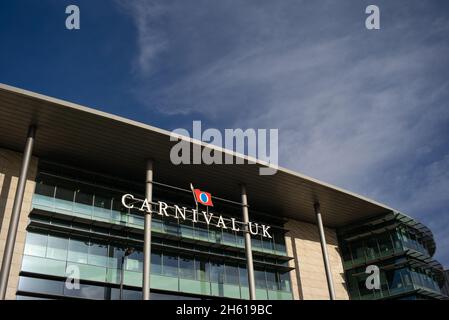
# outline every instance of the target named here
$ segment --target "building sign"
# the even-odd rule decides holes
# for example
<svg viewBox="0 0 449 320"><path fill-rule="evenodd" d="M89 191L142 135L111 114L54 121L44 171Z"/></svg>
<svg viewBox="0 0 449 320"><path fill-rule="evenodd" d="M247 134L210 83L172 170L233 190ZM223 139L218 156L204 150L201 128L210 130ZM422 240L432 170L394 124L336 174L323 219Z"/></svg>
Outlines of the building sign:
<svg viewBox="0 0 449 320"><path fill-rule="evenodd" d="M168 217L176 219L187 220L187 213L191 213L193 223L203 222L210 226L212 226L223 229L228 229L237 232L244 232L238 227L243 225L243 222L238 221L234 218L227 219L221 215L217 215L211 212L205 211L200 211L197 209L188 209L185 207L181 207L177 205L169 206L166 202L158 201L157 205L158 209L153 211L152 204L148 199L140 199L136 198L131 194L126 194L122 196L122 205L129 209L137 209L140 211L152 214L157 214L163 217ZM263 237L272 238L269 232L270 226L265 225L252 222L249 222L248 228L250 233L253 235L261 234Z"/></svg>

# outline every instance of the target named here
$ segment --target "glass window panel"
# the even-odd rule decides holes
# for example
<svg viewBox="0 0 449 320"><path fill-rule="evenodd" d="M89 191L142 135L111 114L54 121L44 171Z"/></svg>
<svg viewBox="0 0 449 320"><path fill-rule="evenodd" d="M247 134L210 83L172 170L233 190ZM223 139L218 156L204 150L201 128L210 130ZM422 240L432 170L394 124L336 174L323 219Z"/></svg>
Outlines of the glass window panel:
<svg viewBox="0 0 449 320"><path fill-rule="evenodd" d="M280 252L286 252L285 238L283 233L278 233L278 232L273 234L273 238L275 250L279 251Z"/></svg>
<svg viewBox="0 0 449 320"><path fill-rule="evenodd" d="M156 251L152 251L151 256L151 274L161 274L162 272L162 256L161 252Z"/></svg>
<svg viewBox="0 0 449 320"><path fill-rule="evenodd" d="M370 238L365 242L366 248L365 246L367 260L368 259L373 259L377 257L378 256L378 252L377 241L375 238Z"/></svg>
<svg viewBox="0 0 449 320"><path fill-rule="evenodd" d="M387 255L393 252L393 243L389 232L385 233L384 233L378 237L379 246L381 255Z"/></svg>
<svg viewBox="0 0 449 320"><path fill-rule="evenodd" d="M241 233L237 233L236 236L236 240L237 246L244 247L245 241L243 235Z"/></svg>
<svg viewBox="0 0 449 320"><path fill-rule="evenodd" d="M124 289L123 292L123 300L142 300L142 291L136 290L132 290ZM120 298L120 290L116 288L112 288L111 291L111 300L119 300ZM151 298L153 301L153 292L151 292Z"/></svg>
<svg viewBox="0 0 449 320"><path fill-rule="evenodd" d="M127 216L129 209L125 208L122 204L120 198L114 198L112 201L112 219L117 223L126 223L127 219Z"/></svg>
<svg viewBox="0 0 449 320"><path fill-rule="evenodd" d="M91 206L93 203L93 194L84 192L80 190L77 190L75 193L75 202L81 204L83 204Z"/></svg>
<svg viewBox="0 0 449 320"><path fill-rule="evenodd" d="M281 290L290 292L291 290L290 280L290 276L289 272L285 272L283 273L279 273L280 289Z"/></svg>
<svg viewBox="0 0 449 320"><path fill-rule="evenodd" d="M27 255L37 256L44 257L46 256L47 236L48 235L35 233L28 232L26 239L26 242L24 252Z"/></svg>
<svg viewBox="0 0 449 320"><path fill-rule="evenodd" d="M124 255L125 253L125 249L121 247L110 245L109 244L108 256L109 254L108 263L108 267L110 268L117 269L121 269L121 259Z"/></svg>
<svg viewBox="0 0 449 320"><path fill-rule="evenodd" d="M216 261L211 261L209 265L210 269L209 274L210 272L210 280L211 282L222 283L224 282L224 267L223 263Z"/></svg>
<svg viewBox="0 0 449 320"><path fill-rule="evenodd" d="M273 270L266 270L266 272L267 286L269 290L278 290L279 288L278 284L277 275L275 271Z"/></svg>
<svg viewBox="0 0 449 320"><path fill-rule="evenodd" d="M172 235L178 235L179 229L178 231L178 226L177 222L175 222L171 221L167 219L163 221L165 232Z"/></svg>
<svg viewBox="0 0 449 320"><path fill-rule="evenodd" d="M259 250L263 248L261 237L260 235L256 235L251 237L251 241L253 249L259 249Z"/></svg>
<svg viewBox="0 0 449 320"><path fill-rule="evenodd" d="M402 242L402 236L400 232L398 231L396 231L392 233L392 236L394 248L397 251L401 251L403 249Z"/></svg>
<svg viewBox="0 0 449 320"><path fill-rule="evenodd" d="M164 275L173 276L178 276L178 259L177 255L172 254L168 253L164 253L163 256L163 273Z"/></svg>
<svg viewBox="0 0 449 320"><path fill-rule="evenodd" d="M88 263L88 264L107 267L108 265L108 246L105 244L103 244L91 242L89 246Z"/></svg>
<svg viewBox="0 0 449 320"><path fill-rule="evenodd" d="M266 289L267 288L265 272L264 270L259 268L255 268L254 273L255 271L255 282L256 288Z"/></svg>
<svg viewBox="0 0 449 320"><path fill-rule="evenodd" d="M140 250L136 250L128 256L126 260L126 270L133 271L143 272L143 252Z"/></svg>
<svg viewBox="0 0 449 320"><path fill-rule="evenodd" d="M209 281L209 269L210 269L208 265L210 263L204 258L195 258L195 265L196 275L196 279L202 281Z"/></svg>
<svg viewBox="0 0 449 320"><path fill-rule="evenodd" d="M227 243L230 243L235 245L236 241L235 233L232 231L227 230L223 230L223 241Z"/></svg>
<svg viewBox="0 0 449 320"><path fill-rule="evenodd" d="M239 265L239 273L240 285L243 286L248 286L248 276L247 269L246 265Z"/></svg>
<svg viewBox="0 0 449 320"><path fill-rule="evenodd" d="M41 195L49 197L54 197L55 187L52 185L48 185L41 183L37 183L36 186L35 193Z"/></svg>
<svg viewBox="0 0 449 320"><path fill-rule="evenodd" d="M54 299L38 297L22 295L16 295L16 300L54 300Z"/></svg>
<svg viewBox="0 0 449 320"><path fill-rule="evenodd" d="M199 238L200 239L207 240L209 236L208 233L207 226L203 226L202 224L196 224L194 231L195 237Z"/></svg>
<svg viewBox="0 0 449 320"><path fill-rule="evenodd" d="M97 195L95 195L94 200L94 216L105 219L110 219L111 215L111 198L104 197Z"/></svg>
<svg viewBox="0 0 449 320"><path fill-rule="evenodd" d="M401 271L400 269L398 270L390 270L386 272L387 279L390 291L393 293L399 289L400 289L404 286L403 285L401 277Z"/></svg>
<svg viewBox="0 0 449 320"><path fill-rule="evenodd" d="M88 262L88 255L89 245L88 241L78 240L74 239L70 239L69 244L68 261L79 263L87 264Z"/></svg>
<svg viewBox="0 0 449 320"><path fill-rule="evenodd" d="M65 287L64 288L64 295L68 296L75 297L90 299L101 300L105 299L105 287L101 286L82 284L80 284L80 288L78 289L73 289L71 290Z"/></svg>
<svg viewBox="0 0 449 320"><path fill-rule="evenodd" d="M51 235L49 235L48 239L46 257L54 259L61 260L65 261L67 259L68 239Z"/></svg>
<svg viewBox="0 0 449 320"><path fill-rule="evenodd" d="M262 237L263 248L270 251L274 249L274 245L273 244L272 239L266 237Z"/></svg>
<svg viewBox="0 0 449 320"><path fill-rule="evenodd" d="M94 205L96 208L111 209L111 198L107 197L104 197L96 194L94 200Z"/></svg>
<svg viewBox="0 0 449 320"><path fill-rule="evenodd" d="M58 295L63 295L63 290L64 282L53 280L40 279L36 278L25 277L21 276L19 279L19 283L18 290L26 292L35 293L45 294Z"/></svg>
<svg viewBox="0 0 449 320"><path fill-rule="evenodd" d="M365 261L365 249L364 251L365 246L364 246L363 242L357 241L352 243L351 242L351 246L353 257L353 262L355 263L359 263L363 261Z"/></svg>
<svg viewBox="0 0 449 320"><path fill-rule="evenodd" d="M74 198L74 191L70 189L68 189L61 187L57 187L56 190L56 198L59 199L68 201L72 202Z"/></svg>
<svg viewBox="0 0 449 320"><path fill-rule="evenodd" d="M226 283L231 284L239 284L239 274L238 265L236 264L225 263L225 279Z"/></svg>
<svg viewBox="0 0 449 320"><path fill-rule="evenodd" d="M180 256L179 265L179 267L180 277L190 279L194 279L195 277L194 261L193 256Z"/></svg>

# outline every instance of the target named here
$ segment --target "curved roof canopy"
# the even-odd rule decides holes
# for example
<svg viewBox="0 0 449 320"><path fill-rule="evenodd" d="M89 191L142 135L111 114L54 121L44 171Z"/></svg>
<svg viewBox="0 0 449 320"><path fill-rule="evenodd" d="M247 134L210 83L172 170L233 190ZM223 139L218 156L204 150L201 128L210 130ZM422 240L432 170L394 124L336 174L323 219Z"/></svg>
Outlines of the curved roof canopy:
<svg viewBox="0 0 449 320"><path fill-rule="evenodd" d="M154 160L154 179L159 182L188 188L190 183L200 186L218 197L240 202L240 191L239 184L246 183L250 208L278 217L285 217L315 223L314 202L319 201L324 224L330 227L340 227L372 217L394 211L391 208L358 195L280 167L275 175L259 175L259 168L264 167L264 163L233 165L172 165L169 156L171 147L177 142L170 141L170 132L131 120L75 104L9 86L0 84L0 147L23 152L28 127L32 124L38 126L33 154L38 157L115 175L144 182L145 160L150 157ZM233 156L248 159L248 157L217 148L217 152L224 152ZM202 142L190 139L190 143L207 148Z"/></svg>

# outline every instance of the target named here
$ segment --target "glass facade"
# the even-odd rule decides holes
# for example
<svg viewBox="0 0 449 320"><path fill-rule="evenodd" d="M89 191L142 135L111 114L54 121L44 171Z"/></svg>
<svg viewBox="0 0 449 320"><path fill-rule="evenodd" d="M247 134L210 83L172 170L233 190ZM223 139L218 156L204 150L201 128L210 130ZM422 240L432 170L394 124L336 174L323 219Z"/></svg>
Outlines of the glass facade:
<svg viewBox="0 0 449 320"><path fill-rule="evenodd" d="M340 246L342 254L348 291L352 299L419 299L440 298L444 297L441 292L441 265L431 259L433 252L433 244L422 230L418 230L413 225L409 225L401 220L401 216L395 215L399 218L381 220L377 225L374 223L369 225L369 233L365 225L353 226L339 231ZM380 288L375 290L367 288L366 282L367 278L371 273L366 273L366 268L370 265L378 266L380 273Z"/></svg>
<svg viewBox="0 0 449 320"><path fill-rule="evenodd" d="M123 272L123 282L127 291L123 298L140 298L140 288L142 281L143 259L143 217L140 212L124 208L121 203L121 196L126 193L142 194L141 187L125 181L116 182L111 178L89 174L44 163L40 168L33 200L24 254L18 295L21 300L30 297L70 297L100 299L116 299ZM153 215L152 228L151 286L162 298L162 293L195 298L219 297L249 299L244 242L242 234L198 223ZM288 262L291 258L286 253L283 224L267 221L273 228L273 239L253 235L253 252L255 263L257 294L258 299L292 299ZM189 206L192 201L191 194L184 195L171 190L156 187L154 197L158 200ZM75 293L61 285L74 269L78 271L83 287ZM226 204L214 204L214 210L227 217L240 217L242 208L233 208ZM265 217L252 213L252 220L260 221ZM123 260L126 248L133 248L132 253Z"/></svg>

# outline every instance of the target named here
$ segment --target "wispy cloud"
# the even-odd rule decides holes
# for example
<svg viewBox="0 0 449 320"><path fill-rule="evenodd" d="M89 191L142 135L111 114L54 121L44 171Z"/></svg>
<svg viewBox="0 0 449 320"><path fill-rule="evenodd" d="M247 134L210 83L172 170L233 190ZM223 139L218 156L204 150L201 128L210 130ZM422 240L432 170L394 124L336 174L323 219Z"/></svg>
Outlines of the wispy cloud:
<svg viewBox="0 0 449 320"><path fill-rule="evenodd" d="M155 53L169 44L170 64L175 69L160 86L154 87L152 80L140 83L139 99L167 115L200 115L215 126L224 127L280 128L280 163L285 166L372 197L419 219L434 230L439 245L438 257L449 265L448 207L449 125L449 80L447 72L449 65L449 43L445 40L449 30L449 23L437 6L412 0L406 8L399 3L379 1L383 17L380 31L364 30L364 4L359 2L329 2L327 7L310 2L286 1L281 3L266 1L230 3L201 1L170 2L170 9L165 11L164 30L171 31L164 38L150 36L164 32L154 25L155 12L150 14L152 2L139 1L133 15L139 30L140 64L145 75L155 61Z"/></svg>
<svg viewBox="0 0 449 320"><path fill-rule="evenodd" d="M137 60L133 67L136 68L136 73L140 75L148 75L152 73L154 64L155 64L159 54L161 54L167 47L168 38L164 35L164 31L158 26L158 23L163 16L167 13L167 6L162 1L144 0L134 0L130 1L126 0L115 0L117 4L127 12L132 18L137 30L137 44L139 50Z"/></svg>

